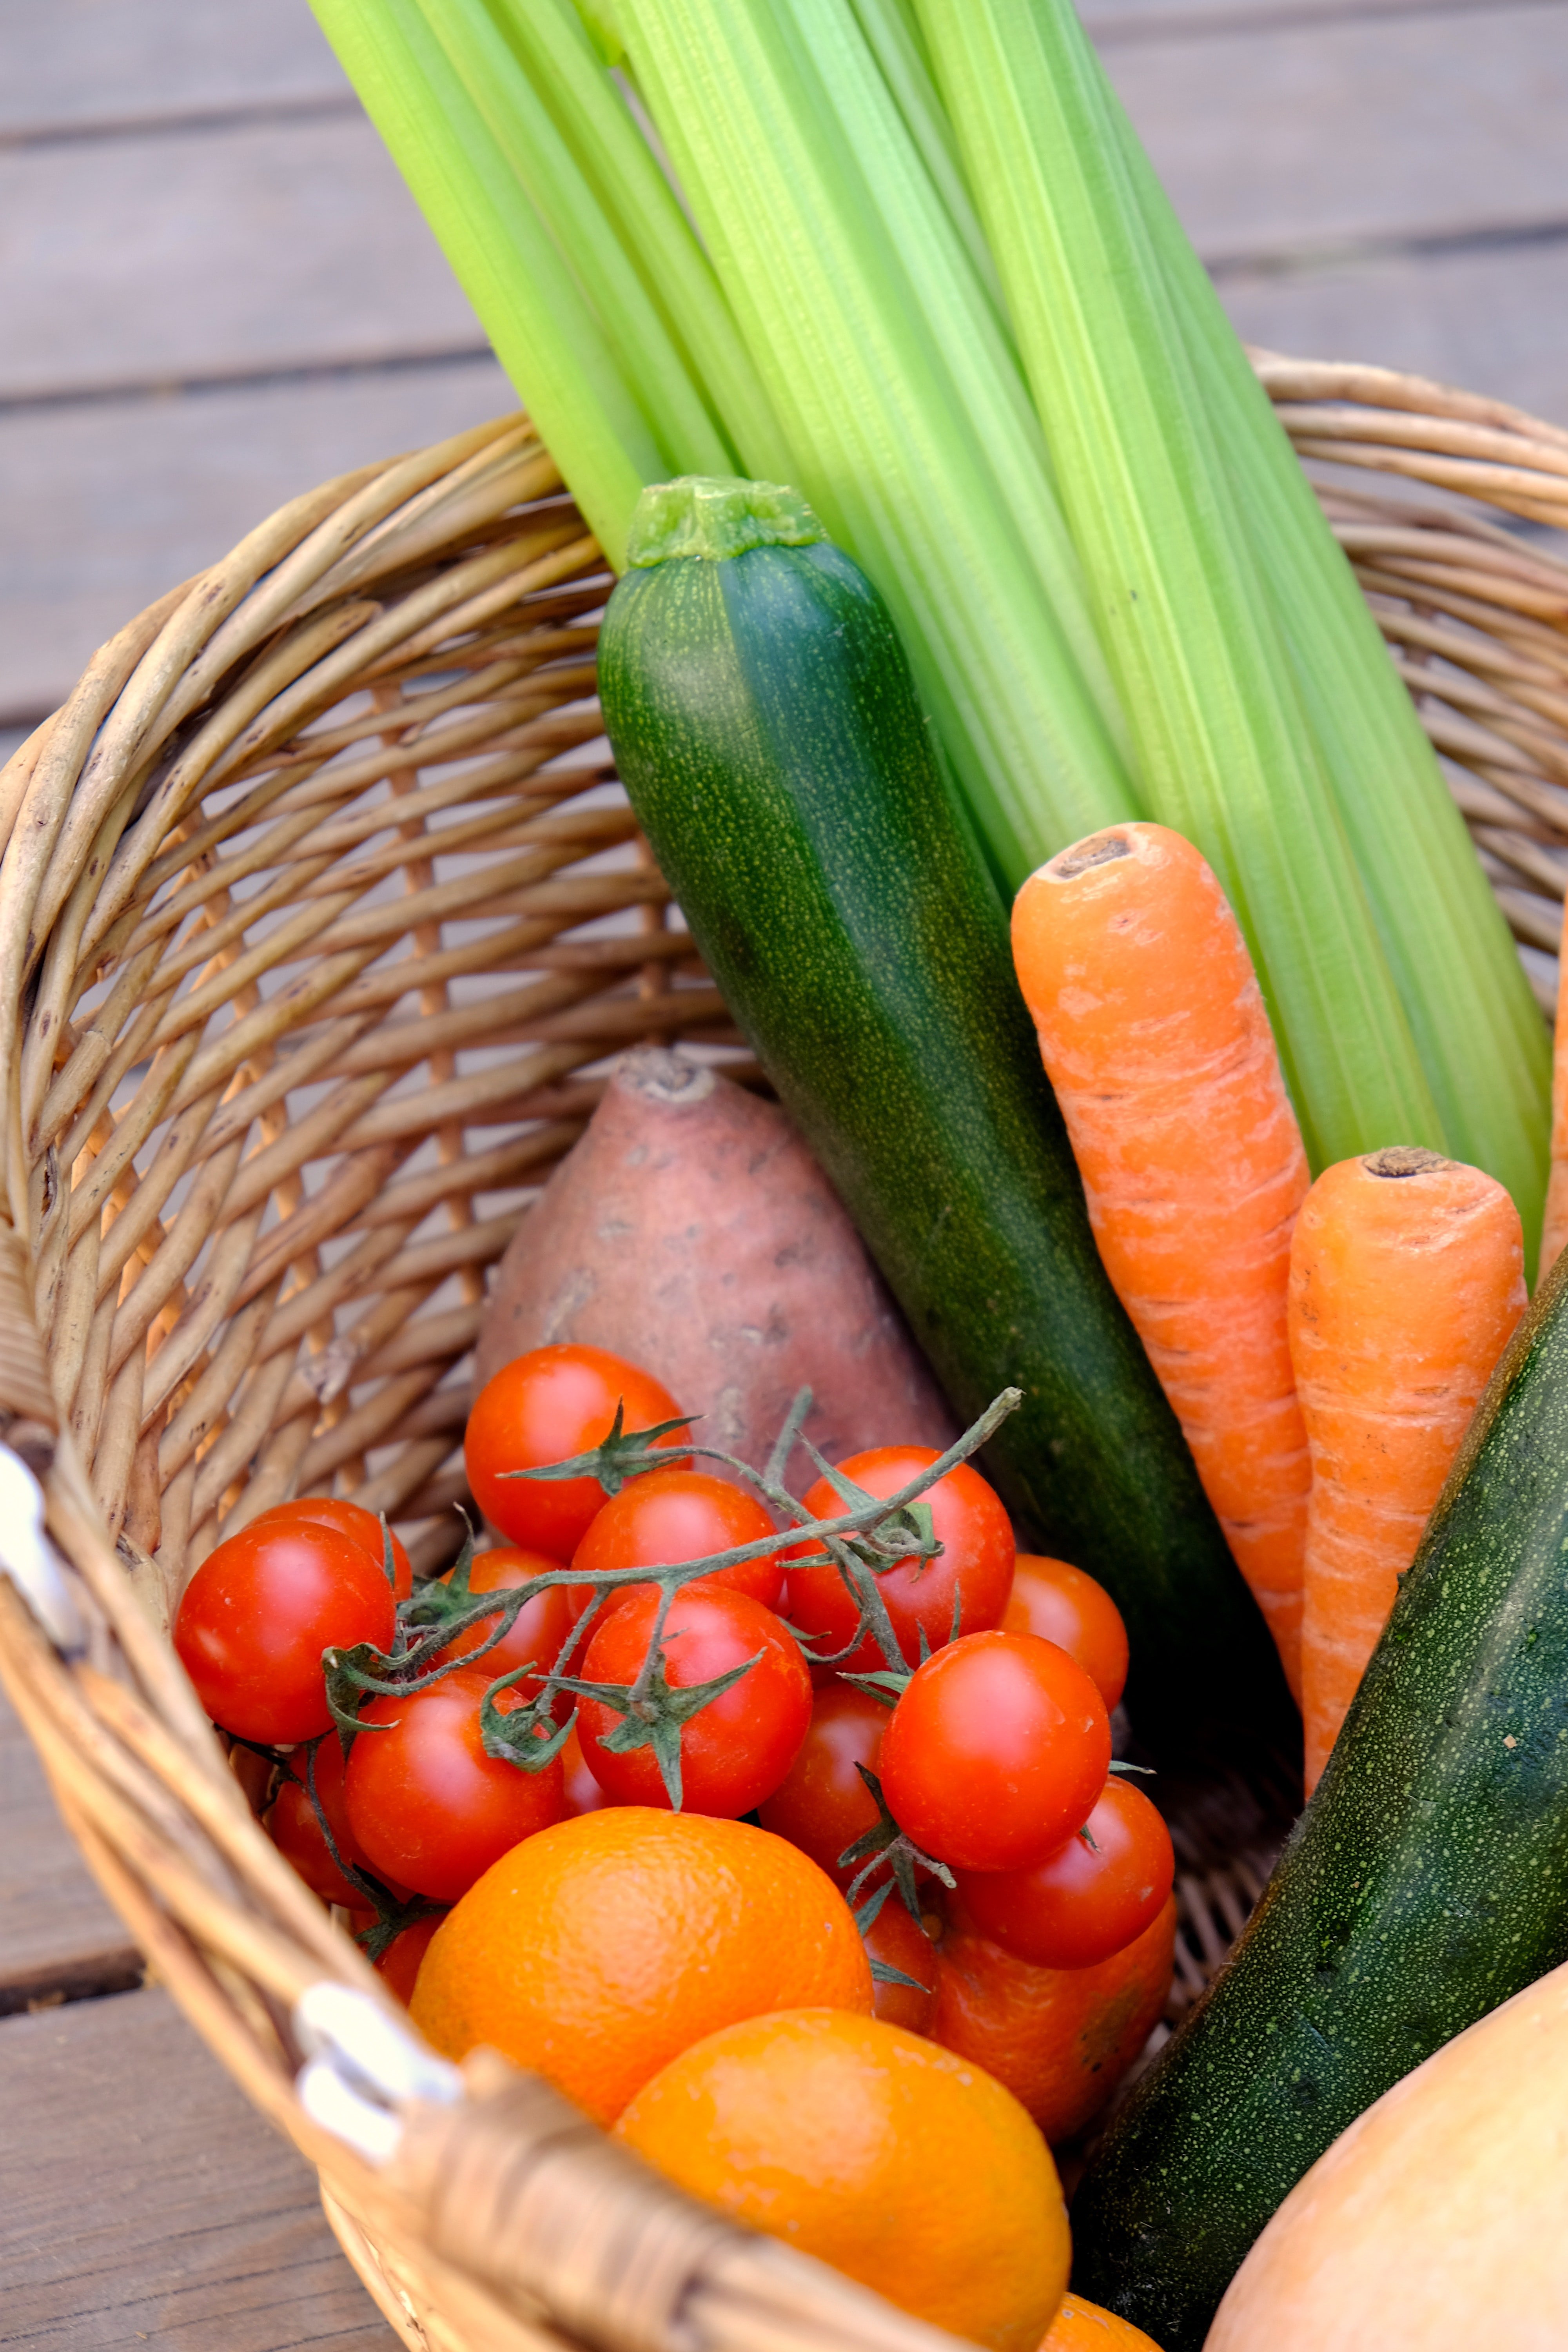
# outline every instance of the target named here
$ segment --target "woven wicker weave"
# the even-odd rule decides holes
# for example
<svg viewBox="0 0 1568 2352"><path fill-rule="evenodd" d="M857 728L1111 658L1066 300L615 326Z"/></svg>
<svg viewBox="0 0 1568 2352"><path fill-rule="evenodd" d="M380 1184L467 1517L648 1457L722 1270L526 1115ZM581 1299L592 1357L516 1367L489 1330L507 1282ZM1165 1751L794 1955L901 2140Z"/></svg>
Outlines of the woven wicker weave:
<svg viewBox="0 0 1568 2352"><path fill-rule="evenodd" d="M669 2347L934 2347L943 2340L805 2260L736 2231L653 2182L542 2084L479 2062L460 2105L414 2105L395 2160L379 2168L312 2124L299 2099L294 2002L323 1978L378 1995L375 1979L264 1838L165 1643L166 1616L184 1578L225 1530L294 1492L337 1490L393 1515L424 1569L450 1549L470 1349L489 1266L596 1101L607 1055L646 1038L742 1052L609 773L592 697L601 561L527 423L511 418L303 496L102 649L70 699L0 774L0 1027L5 1155L0 1215L0 1435L39 1472L81 1639L56 1646L12 1584L0 1577L0 1670L89 1862L166 1985L252 2097L321 2168L328 2211L359 2272L408 2343L460 2352L583 2342L622 2352ZM1382 493L1323 490L1550 1007L1568 835L1568 570L1536 535L1500 528L1436 493L1464 492L1535 526L1568 522L1568 436L1500 407L1376 371L1257 361L1303 455L1391 478ZM1260 1887L1266 1853L1185 1853L1175 2012L1211 1971Z"/></svg>

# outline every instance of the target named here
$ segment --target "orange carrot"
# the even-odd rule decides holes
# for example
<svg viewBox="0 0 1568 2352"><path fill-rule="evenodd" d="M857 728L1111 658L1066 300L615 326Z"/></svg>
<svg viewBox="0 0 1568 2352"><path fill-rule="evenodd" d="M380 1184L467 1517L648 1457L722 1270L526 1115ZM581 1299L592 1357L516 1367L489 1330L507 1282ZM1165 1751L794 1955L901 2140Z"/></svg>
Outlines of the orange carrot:
<svg viewBox="0 0 1568 2352"><path fill-rule="evenodd" d="M1302 1662L1308 1792L1317 1781L1485 1384L1525 1306L1521 1220L1506 1190L1483 1172L1415 1147L1397 1147L1335 1164L1317 1180L1299 1217L1290 1260L1289 1339L1313 1469L1307 1550Z"/></svg>
<svg viewBox="0 0 1568 2352"><path fill-rule="evenodd" d="M1100 1256L1179 1420L1232 1551L1266 1614L1293 1689L1298 1682L1301 1583L1310 1470L1286 1339L1286 1298L1291 1228L1310 1176L1256 975L1236 919L1212 870L1190 843L1159 824L1130 822L1059 852L1022 886L1012 916L1015 964L1078 1162Z"/></svg>
<svg viewBox="0 0 1568 2352"><path fill-rule="evenodd" d="M1559 961L1560 979L1554 1033L1552 1113L1548 1187L1537 1282L1543 1282L1568 1238L1568 904L1565 900Z"/></svg>

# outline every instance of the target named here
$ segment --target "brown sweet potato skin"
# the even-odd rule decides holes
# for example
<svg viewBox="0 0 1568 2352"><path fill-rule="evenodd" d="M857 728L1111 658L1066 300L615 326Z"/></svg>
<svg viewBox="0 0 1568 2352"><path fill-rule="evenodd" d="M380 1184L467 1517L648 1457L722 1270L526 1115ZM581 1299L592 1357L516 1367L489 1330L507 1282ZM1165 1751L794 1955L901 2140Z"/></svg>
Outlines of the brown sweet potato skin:
<svg viewBox="0 0 1568 2352"><path fill-rule="evenodd" d="M476 1353L476 1389L515 1356L539 1345L574 1341L606 1348L647 1370L702 1421L694 1436L761 1467L800 1387L810 1386L816 1400L805 1434L832 1461L878 1444L911 1443L943 1448L958 1433L952 1414L841 1204L783 1111L714 1072L654 1047L625 1055L588 1129L553 1176L497 1267Z"/></svg>

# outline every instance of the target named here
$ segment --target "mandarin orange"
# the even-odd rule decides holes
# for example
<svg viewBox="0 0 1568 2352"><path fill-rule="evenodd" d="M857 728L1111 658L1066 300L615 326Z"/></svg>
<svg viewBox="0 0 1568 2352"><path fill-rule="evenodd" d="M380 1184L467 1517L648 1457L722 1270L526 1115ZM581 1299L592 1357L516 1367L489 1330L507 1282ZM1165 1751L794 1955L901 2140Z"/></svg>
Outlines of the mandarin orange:
<svg viewBox="0 0 1568 2352"><path fill-rule="evenodd" d="M757 2018L729 2027L689 2048L639 2090L616 2126L616 2136L691 2195L834 2266L919 2318L998 2352L1033 2352L1066 2287L1071 2250L1061 2188L1046 2143L1017 2102L990 2076L921 2037L877 2020L816 2006Z"/></svg>
<svg viewBox="0 0 1568 2352"><path fill-rule="evenodd" d="M784 1841L742 1822L626 1805L575 1817L530 1837L490 1868L450 1911L422 1964L411 2007L414 2021L438 2052L457 2059L481 2042L545 2076L603 2124L612 2122L639 2086L689 2044L724 2026L773 2009L819 2003L868 2014L873 2004L869 1965L844 1896L815 1863Z"/></svg>
<svg viewBox="0 0 1568 2352"><path fill-rule="evenodd" d="M928 2031L935 2042L992 2072L1020 2100L1053 2145L1071 2137L1099 2111L1143 2046L1166 2001L1172 1973L1177 1905L1173 1895L1157 1918L1125 1949L1094 1967L1070 1970L1044 1969L1017 1959L961 1924L950 1931L939 1949L935 2011Z"/></svg>
<svg viewBox="0 0 1568 2352"><path fill-rule="evenodd" d="M1161 2352L1161 2347L1143 2331L1115 2314L1072 2294L1067 2294L1038 2348L1038 2352Z"/></svg>

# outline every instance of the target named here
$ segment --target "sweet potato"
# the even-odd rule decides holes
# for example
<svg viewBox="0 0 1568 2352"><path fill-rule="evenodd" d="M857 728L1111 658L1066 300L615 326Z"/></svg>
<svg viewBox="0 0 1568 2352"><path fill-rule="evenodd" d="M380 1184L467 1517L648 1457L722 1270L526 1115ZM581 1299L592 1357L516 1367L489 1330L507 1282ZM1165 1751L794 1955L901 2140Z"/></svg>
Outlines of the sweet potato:
<svg viewBox="0 0 1568 2352"><path fill-rule="evenodd" d="M805 1432L831 1461L884 1442L947 1445L957 1426L846 1213L783 1111L719 1075L657 1047L626 1055L588 1129L547 1185L498 1266L477 1350L477 1383L531 1347L571 1340L606 1348L647 1369L700 1421L697 1439L761 1466L800 1386L810 1385L816 1403Z"/></svg>

